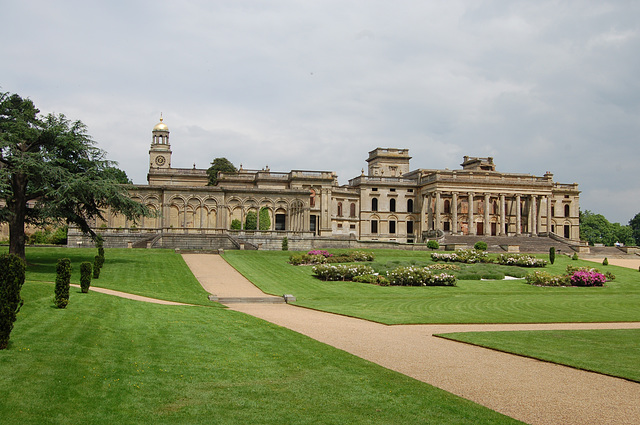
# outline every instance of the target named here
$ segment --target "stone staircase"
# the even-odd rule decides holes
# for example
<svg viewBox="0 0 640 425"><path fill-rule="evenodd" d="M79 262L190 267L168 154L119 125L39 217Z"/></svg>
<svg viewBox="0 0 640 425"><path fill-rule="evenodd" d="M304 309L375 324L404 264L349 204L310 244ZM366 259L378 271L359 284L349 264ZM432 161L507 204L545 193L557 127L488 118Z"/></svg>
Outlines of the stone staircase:
<svg viewBox="0 0 640 425"><path fill-rule="evenodd" d="M517 236L481 236L459 235L445 235L445 237L439 241L440 245L455 244L459 244L464 245L468 248L472 248L476 242L483 241L487 243L489 252L497 252L495 253L505 252L504 246L519 246L519 251L525 253L548 253L550 247L555 247L557 253L573 254L574 250L571 243L566 242L550 238L546 236L528 236L523 235Z"/></svg>

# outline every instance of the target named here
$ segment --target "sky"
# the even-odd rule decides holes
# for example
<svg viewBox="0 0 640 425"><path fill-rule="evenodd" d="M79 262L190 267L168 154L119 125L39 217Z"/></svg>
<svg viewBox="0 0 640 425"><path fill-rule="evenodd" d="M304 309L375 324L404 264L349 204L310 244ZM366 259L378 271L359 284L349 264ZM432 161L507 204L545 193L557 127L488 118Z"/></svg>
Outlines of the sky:
<svg viewBox="0 0 640 425"><path fill-rule="evenodd" d="M0 0L0 90L30 98L43 113L62 113L87 125L89 134L136 184L146 184L151 131L162 114L170 130L173 168L207 168L215 157L226 157L237 166L251 169L336 171L341 185L360 174L370 151L378 147L409 148L412 168L459 169L463 156L493 157L498 171L541 175L550 170L558 183L579 183L581 209L604 215L610 221L625 224L640 211L640 1L434 1L266 0L138 1Z"/></svg>

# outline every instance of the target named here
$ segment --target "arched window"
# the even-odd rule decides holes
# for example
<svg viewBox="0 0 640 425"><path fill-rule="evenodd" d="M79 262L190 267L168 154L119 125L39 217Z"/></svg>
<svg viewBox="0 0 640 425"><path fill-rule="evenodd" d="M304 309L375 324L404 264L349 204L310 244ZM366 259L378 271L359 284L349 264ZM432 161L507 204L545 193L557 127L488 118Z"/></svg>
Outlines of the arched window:
<svg viewBox="0 0 640 425"><path fill-rule="evenodd" d="M351 203L350 208L350 217L356 217L356 205L355 203Z"/></svg>
<svg viewBox="0 0 640 425"><path fill-rule="evenodd" d="M343 215L343 211L342 202L338 202L337 209L337 215L341 217Z"/></svg>
<svg viewBox="0 0 640 425"><path fill-rule="evenodd" d="M378 211L378 200L377 198L373 198L372 201L372 205L371 210L374 211Z"/></svg>
<svg viewBox="0 0 640 425"><path fill-rule="evenodd" d="M564 208L565 217L570 217L570 207L567 203Z"/></svg>
<svg viewBox="0 0 640 425"><path fill-rule="evenodd" d="M391 199L390 202L390 210L391 212L395 212L396 210L396 201L395 199Z"/></svg>
<svg viewBox="0 0 640 425"><path fill-rule="evenodd" d="M409 199L407 202L407 212L412 213L413 211L413 199Z"/></svg>
<svg viewBox="0 0 640 425"><path fill-rule="evenodd" d="M448 199L444 201L444 213L447 214L451 212L451 203Z"/></svg>

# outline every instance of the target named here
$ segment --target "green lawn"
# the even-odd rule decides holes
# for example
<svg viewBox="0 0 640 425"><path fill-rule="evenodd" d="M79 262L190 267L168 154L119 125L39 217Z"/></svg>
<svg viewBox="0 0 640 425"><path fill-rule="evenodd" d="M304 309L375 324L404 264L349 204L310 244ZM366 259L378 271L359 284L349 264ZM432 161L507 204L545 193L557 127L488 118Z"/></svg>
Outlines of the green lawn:
<svg viewBox="0 0 640 425"><path fill-rule="evenodd" d="M620 330L583 330L561 331L527 331L454 333L439 335L446 338L543 360L640 382L640 329L622 329Z"/></svg>
<svg viewBox="0 0 640 425"><path fill-rule="evenodd" d="M207 300L208 295L194 277L180 255L171 250L117 249L105 249L105 261L99 279L92 279L91 285L160 299L205 305L218 305ZM72 265L72 283L79 284L80 274L80 265L84 260L92 263L97 250L93 248L73 248L27 247L26 254L28 264L26 277L27 281L55 282L56 265L58 258L70 258ZM9 252L5 246L3 252Z"/></svg>
<svg viewBox="0 0 640 425"><path fill-rule="evenodd" d="M30 281L23 286L22 295L25 301L12 333L9 349L0 351L0 416L2 424L209 424L395 424L418 423L449 424L481 424L518 423L511 419L418 381L386 369L288 330L228 309L199 306L167 306L133 301L94 292L83 294L72 288L69 306L64 311L52 307L53 287L48 283ZM138 282L138 275L124 273L119 289L147 288L150 282ZM120 257L108 252L108 256L122 259L109 270L127 266L125 253ZM168 288L164 294L177 300L185 293L174 285L175 298ZM185 274L178 284L193 287L193 278ZM133 250L130 261L140 267L145 265ZM147 251L147 256L164 255L155 251ZM70 257L81 252L69 249Z"/></svg>
<svg viewBox="0 0 640 425"><path fill-rule="evenodd" d="M277 295L292 294L296 296L298 305L361 318L388 324L417 323L524 323L640 321L640 272L610 265L606 267L585 261L573 261L565 256L559 256L554 265L546 266L545 271L562 274L568 264L596 266L614 273L618 277L601 288L559 288L530 286L520 280L502 281L460 280L456 287L385 287L349 282L324 282L312 277L311 266L292 266L286 262L293 252L271 251L228 251L223 255L227 261L266 293ZM425 265L431 263L429 253L393 250L377 250L373 267L379 270L387 269L392 265L412 264ZM514 267L514 275L523 271Z"/></svg>

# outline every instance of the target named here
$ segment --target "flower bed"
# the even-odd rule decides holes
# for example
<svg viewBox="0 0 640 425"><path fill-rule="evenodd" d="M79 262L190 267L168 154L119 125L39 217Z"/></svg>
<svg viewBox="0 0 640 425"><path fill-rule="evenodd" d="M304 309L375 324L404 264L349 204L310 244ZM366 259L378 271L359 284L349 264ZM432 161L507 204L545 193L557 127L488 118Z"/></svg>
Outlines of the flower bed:
<svg viewBox="0 0 640 425"><path fill-rule="evenodd" d="M407 267L399 267L390 272L387 273L387 278L389 285L408 286L456 286L456 277L447 273L435 274L432 271L425 267L419 267L409 266Z"/></svg>
<svg viewBox="0 0 640 425"><path fill-rule="evenodd" d="M453 253L431 253L432 260L437 261L451 262L474 263L484 263L491 262L488 256L488 253L484 251L478 251L474 249L469 249L467 250L458 250Z"/></svg>
<svg viewBox="0 0 640 425"><path fill-rule="evenodd" d="M606 279L604 275L600 273L592 271L576 271L570 278L572 286L603 286L606 281Z"/></svg>
<svg viewBox="0 0 640 425"><path fill-rule="evenodd" d="M346 281L351 280L356 276L366 275L374 273L374 269L369 266L363 265L342 265L318 264L312 269L315 276L324 281Z"/></svg>
<svg viewBox="0 0 640 425"><path fill-rule="evenodd" d="M542 259L537 258L533 256L524 254L499 254L496 259L496 263L503 265L515 266L526 267L544 267L547 265L547 261Z"/></svg>
<svg viewBox="0 0 640 425"><path fill-rule="evenodd" d="M331 257L334 255L325 250L312 250L306 253L309 255L321 255L325 257L326 258Z"/></svg>
<svg viewBox="0 0 640 425"><path fill-rule="evenodd" d="M569 286L570 283L566 275L551 275L550 273L543 271L536 271L526 275L525 278L526 283L531 285L542 286Z"/></svg>
<svg viewBox="0 0 640 425"><path fill-rule="evenodd" d="M289 256L289 263L293 265L305 265L322 264L327 262L327 258L323 255L298 254L297 254Z"/></svg>
<svg viewBox="0 0 640 425"><path fill-rule="evenodd" d="M540 286L574 286L583 287L604 286L605 281L612 280L616 277L611 274L610 278L601 273L596 268L582 267L575 267L568 265L565 275L554 275L541 271L537 271L527 275L525 279L528 284Z"/></svg>
<svg viewBox="0 0 640 425"><path fill-rule="evenodd" d="M424 267L430 270L460 270L460 266L458 266L454 264L434 264Z"/></svg>

